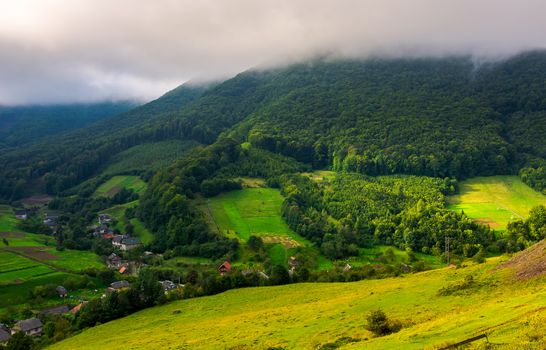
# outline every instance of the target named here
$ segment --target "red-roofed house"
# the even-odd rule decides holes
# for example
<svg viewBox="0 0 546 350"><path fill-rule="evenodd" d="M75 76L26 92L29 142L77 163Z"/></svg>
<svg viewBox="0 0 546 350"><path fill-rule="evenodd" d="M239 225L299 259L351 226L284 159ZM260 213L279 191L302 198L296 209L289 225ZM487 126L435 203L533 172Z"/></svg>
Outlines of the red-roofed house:
<svg viewBox="0 0 546 350"><path fill-rule="evenodd" d="M232 267L230 263L227 261L223 261L225 262L221 264L218 269L221 275L224 275L225 273L230 271Z"/></svg>

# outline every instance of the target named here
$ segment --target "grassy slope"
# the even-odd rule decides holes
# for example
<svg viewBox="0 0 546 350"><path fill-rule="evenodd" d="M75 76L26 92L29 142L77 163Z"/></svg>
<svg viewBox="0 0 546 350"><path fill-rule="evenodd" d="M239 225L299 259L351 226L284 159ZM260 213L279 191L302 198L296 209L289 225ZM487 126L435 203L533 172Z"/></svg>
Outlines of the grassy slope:
<svg viewBox="0 0 546 350"><path fill-rule="evenodd" d="M118 192L123 188L134 190L133 191L138 194L146 190L146 183L137 176L114 176L104 183L100 185L97 189L95 193L96 196L106 196L110 197L114 195Z"/></svg>
<svg viewBox="0 0 546 350"><path fill-rule="evenodd" d="M493 176L489 177L478 177L467 180L460 183L460 194L453 196L449 199L449 208L456 211L464 211L468 216L477 220L480 222L488 224L494 229L505 230L507 222L527 217L530 209L535 206L542 204L546 204L546 196L535 191L526 185L517 176Z"/></svg>
<svg viewBox="0 0 546 350"><path fill-rule="evenodd" d="M110 215L116 219L117 221L116 225L112 228L117 229L121 232L125 232L125 226L130 222L134 227L134 235L140 238L143 243L146 244L150 243L154 237L152 233L136 218L129 220L125 217L125 210L128 208L132 208L138 206L138 200L120 205L117 205L102 212Z"/></svg>
<svg viewBox="0 0 546 350"><path fill-rule="evenodd" d="M302 244L308 244L307 241L293 232L282 219L280 211L283 200L283 198L277 189L267 188L248 188L241 190L228 192L210 199L209 205L212 211L214 219L217 224L222 231L230 230L235 231L240 238L245 241L252 235L265 236L287 236Z"/></svg>
<svg viewBox="0 0 546 350"><path fill-rule="evenodd" d="M229 348L246 349L260 349L276 346L293 349L313 349L346 336L361 340L348 345L341 349L423 349L453 343L487 331L490 341L496 344L516 343L521 347L533 348L526 341L534 336L543 334L546 317L542 311L546 308L546 291L542 286L545 280L526 282L516 282L509 278L506 271L491 273L499 259L495 258L484 264L458 269L442 269L396 278L348 283L312 284L301 284L233 290L214 296L181 301L143 311L125 318L90 329L75 337L54 345L51 349L98 349L102 348L121 349L172 348L219 349ZM400 332L386 337L375 338L364 329L366 314L380 307L391 317L401 320L405 326ZM463 295L437 296L439 289L454 281L460 281L471 273L481 284L480 288ZM181 310L180 314L173 314L173 310Z"/></svg>

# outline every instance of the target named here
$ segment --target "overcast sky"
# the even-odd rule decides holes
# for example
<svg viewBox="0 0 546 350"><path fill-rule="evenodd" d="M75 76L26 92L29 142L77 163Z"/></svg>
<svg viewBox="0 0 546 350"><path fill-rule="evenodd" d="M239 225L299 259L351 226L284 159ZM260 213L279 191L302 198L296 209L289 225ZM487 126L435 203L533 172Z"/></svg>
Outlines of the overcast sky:
<svg viewBox="0 0 546 350"><path fill-rule="evenodd" d="M252 67L284 64L318 55L329 55L345 57L392 56L437 56L455 54L468 54L483 58L502 58L523 50L546 47L546 1L542 0L308 0L193 0L0 0L0 104L87 102L109 99L129 99L150 100L189 79L198 80L225 78Z"/></svg>

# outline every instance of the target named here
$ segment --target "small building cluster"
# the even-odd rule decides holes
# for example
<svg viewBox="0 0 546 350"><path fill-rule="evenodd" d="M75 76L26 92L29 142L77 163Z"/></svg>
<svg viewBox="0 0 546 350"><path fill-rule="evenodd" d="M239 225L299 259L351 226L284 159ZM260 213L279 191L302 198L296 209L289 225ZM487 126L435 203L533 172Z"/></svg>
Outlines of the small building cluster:
<svg viewBox="0 0 546 350"><path fill-rule="evenodd" d="M44 217L43 224L47 226L54 232L56 231L59 225L59 214L54 212L47 212Z"/></svg>

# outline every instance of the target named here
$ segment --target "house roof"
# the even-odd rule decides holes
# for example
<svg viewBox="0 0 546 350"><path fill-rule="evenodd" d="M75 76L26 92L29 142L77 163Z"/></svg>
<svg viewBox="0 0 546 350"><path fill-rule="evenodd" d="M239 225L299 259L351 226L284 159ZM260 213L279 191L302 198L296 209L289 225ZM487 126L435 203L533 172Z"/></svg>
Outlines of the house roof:
<svg viewBox="0 0 546 350"><path fill-rule="evenodd" d="M113 253L109 255L107 259L110 260L119 260L121 259L117 254Z"/></svg>
<svg viewBox="0 0 546 350"><path fill-rule="evenodd" d="M129 282L125 280L121 280L123 281L117 281L110 284L111 288L116 289L126 288L129 287Z"/></svg>
<svg viewBox="0 0 546 350"><path fill-rule="evenodd" d="M127 267L125 266L124 266L119 269L119 273L123 274L127 271Z"/></svg>
<svg viewBox="0 0 546 350"><path fill-rule="evenodd" d="M121 243L127 245L137 245L141 244L141 242L139 238L135 237L128 237L124 239L123 239Z"/></svg>
<svg viewBox="0 0 546 350"><path fill-rule="evenodd" d="M120 243L121 245L122 240L123 242L124 236L122 235L117 235L113 237L112 242L115 243Z"/></svg>
<svg viewBox="0 0 546 350"><path fill-rule="evenodd" d="M61 286L57 286L56 288L56 292L60 294L67 294L67 289L65 287Z"/></svg>
<svg viewBox="0 0 546 350"><path fill-rule="evenodd" d="M39 328L43 326L42 322L39 319L35 318L30 318L30 319L18 321L16 324L16 328L17 326L21 331L25 332Z"/></svg>
<svg viewBox="0 0 546 350"><path fill-rule="evenodd" d="M77 305L69 311L73 314L74 314L78 313L81 310L82 306L86 304L88 302L84 301Z"/></svg>
<svg viewBox="0 0 546 350"><path fill-rule="evenodd" d="M43 310L38 314L42 315L58 315L68 313L70 310L68 306L64 305L60 306Z"/></svg>
<svg viewBox="0 0 546 350"><path fill-rule="evenodd" d="M224 263L221 263L223 264L219 266L219 269L222 269L231 270L231 265L228 261L224 261Z"/></svg>
<svg viewBox="0 0 546 350"><path fill-rule="evenodd" d="M15 215L26 215L27 213L27 211L25 210L15 210Z"/></svg>
<svg viewBox="0 0 546 350"><path fill-rule="evenodd" d="M11 334L7 331L2 328L0 328L0 343L6 342L11 338Z"/></svg>

